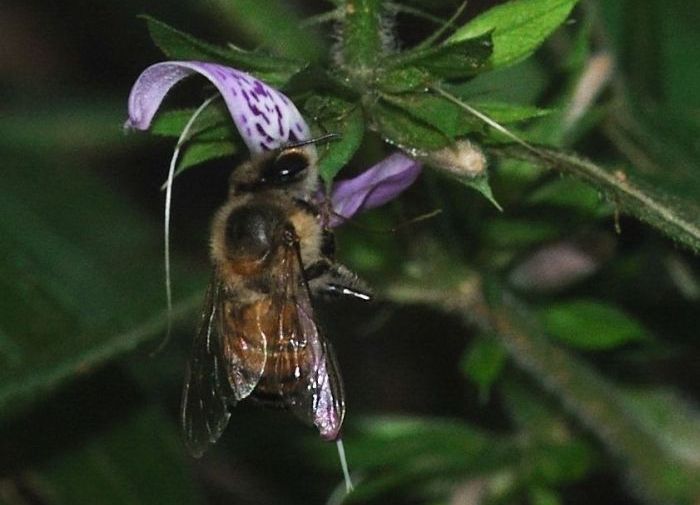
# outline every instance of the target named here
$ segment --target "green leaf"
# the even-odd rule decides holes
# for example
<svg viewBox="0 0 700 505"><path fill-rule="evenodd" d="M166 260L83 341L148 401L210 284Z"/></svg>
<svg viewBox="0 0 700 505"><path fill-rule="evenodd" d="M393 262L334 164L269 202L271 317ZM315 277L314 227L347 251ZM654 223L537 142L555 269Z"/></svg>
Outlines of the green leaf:
<svg viewBox="0 0 700 505"><path fill-rule="evenodd" d="M239 136L232 122L230 114L226 108L218 104L212 104L199 114L192 127L190 137L202 141L231 139ZM178 138L196 110L195 108L168 111L158 114L151 128L153 134Z"/></svg>
<svg viewBox="0 0 700 505"><path fill-rule="evenodd" d="M370 112L374 128L381 134L384 139L393 144L408 149L416 149L426 151L436 150L450 144L452 140L430 124L419 119L404 109L383 101L378 101L371 107Z"/></svg>
<svg viewBox="0 0 700 505"><path fill-rule="evenodd" d="M306 62L321 60L325 54L326 46L325 42L314 27L301 27L302 19L299 14L299 9L283 0L267 0L263 3L256 0L237 0L233 2L226 0L215 0L209 5L209 9L219 9L221 21L228 21L231 30L235 33L242 33L255 42L255 46L261 45L284 57Z"/></svg>
<svg viewBox="0 0 700 505"><path fill-rule="evenodd" d="M286 83L293 74L300 70L301 64L293 61L256 52L247 52L234 47L225 48L202 41L149 16L142 16L146 21L151 37L155 43L168 58L179 60L194 60L215 62L229 65L237 69L251 72L270 85L277 87Z"/></svg>
<svg viewBox="0 0 700 505"><path fill-rule="evenodd" d="M432 79L429 73L417 67L402 67L398 68L382 70L377 77L376 85L378 89L387 94L396 94L411 91L422 91L431 83Z"/></svg>
<svg viewBox="0 0 700 505"><path fill-rule="evenodd" d="M308 65L294 75L283 88L283 91L291 97L298 96L302 96L306 97L311 95L332 96L350 102L357 102L362 96L357 89L352 87L345 76L327 68L317 65Z"/></svg>
<svg viewBox="0 0 700 505"><path fill-rule="evenodd" d="M8 163L3 171L3 183L0 188L0 272L0 373L0 412L5 416L17 411L73 377L81 375L161 334L165 326L161 247L162 230L147 223L108 184L97 179L86 170L74 167L68 171L66 164L53 159L46 165L27 155ZM181 289L195 292L205 276L194 268L183 269L176 260L173 274L176 284L176 300L182 300ZM177 304L176 318L188 313L201 303L198 299Z"/></svg>
<svg viewBox="0 0 700 505"><path fill-rule="evenodd" d="M462 370L469 378L479 386L482 395L488 395L491 387L501 374L506 362L507 354L500 343L492 337L488 336L478 337L472 345L470 349L462 361Z"/></svg>
<svg viewBox="0 0 700 505"><path fill-rule="evenodd" d="M544 487L537 486L530 489L529 496L529 501L530 505L560 505L563 503L561 497L554 490Z"/></svg>
<svg viewBox="0 0 700 505"><path fill-rule="evenodd" d="M463 80L479 73L484 70L492 53L491 33L487 30L467 40L455 41L426 49L411 50L387 57L384 63L385 68L389 70L408 69L415 68L429 73L439 79L452 80ZM416 74L415 70L403 70L409 74Z"/></svg>
<svg viewBox="0 0 700 505"><path fill-rule="evenodd" d="M210 141L194 141L185 145L183 154L178 163L175 174L177 175L194 166L216 159L231 157L239 151L239 144L229 140L212 140Z"/></svg>
<svg viewBox="0 0 700 505"><path fill-rule="evenodd" d="M565 208L598 217L611 215L611 207L594 188L570 177L558 177L535 189L526 199L526 203L533 205L547 205Z"/></svg>
<svg viewBox="0 0 700 505"><path fill-rule="evenodd" d="M482 73L467 82L449 86L449 90L455 95L468 103L477 102L487 102L523 104L531 104L540 101L550 85L551 76L533 59L528 59L512 66L505 67Z"/></svg>
<svg viewBox="0 0 700 505"><path fill-rule="evenodd" d="M230 157L240 150L241 140L239 135L232 123L228 111L222 106L212 105L202 111L193 124L190 138L184 143L181 156L177 166L176 175L187 169L210 160L225 157ZM194 113L196 109L185 109L165 112L157 116L152 128L152 132L158 135L179 138L183 129Z"/></svg>
<svg viewBox="0 0 700 505"><path fill-rule="evenodd" d="M42 150L47 157L55 157L82 150L87 150L95 152L108 151L124 145L126 136L121 135L119 126L124 120L124 101L103 97L97 97L93 99L69 100L32 100L31 104L8 106L3 113L3 118L0 122L0 149L4 152L27 152L35 154Z"/></svg>
<svg viewBox="0 0 700 505"><path fill-rule="evenodd" d="M488 33L492 33L493 45L493 53L490 59L490 64L493 69L516 63L530 56L544 41L553 31L565 21L578 0L514 0L494 7L477 17L455 32L448 40L452 42L474 39Z"/></svg>
<svg viewBox="0 0 700 505"><path fill-rule="evenodd" d="M560 232L560 228L555 224L542 220L522 218L502 217L497 217L486 221L486 225L484 231L484 239L490 247L506 249L519 249L529 247L547 240L553 239L559 236Z"/></svg>
<svg viewBox="0 0 700 505"><path fill-rule="evenodd" d="M350 503L364 502L392 491L421 492L434 486L436 482L454 485L471 476L479 476L504 468L518 449L513 440L503 436L496 436L460 422L448 420L393 417L376 417L362 422L354 432L345 438L349 461L354 462L352 467L366 475L355 491L345 499Z"/></svg>
<svg viewBox="0 0 700 505"><path fill-rule="evenodd" d="M577 481L584 477L593 468L593 452L591 446L583 440L562 436L563 440L555 440L537 443L527 455L531 465L530 470L533 480L554 486Z"/></svg>
<svg viewBox="0 0 700 505"><path fill-rule="evenodd" d="M151 504L155 505L164 503L185 505L203 503L202 497L197 493L185 460L178 434L171 420L154 409L145 409L124 416L101 432L85 434L80 444L73 444L66 450L51 458L37 473L42 485L41 489L50 493L52 505L94 504L111 505Z"/></svg>
<svg viewBox="0 0 700 505"><path fill-rule="evenodd" d="M574 300L576 301L558 303L545 308L540 312L545 329L549 335L577 348L592 350L598 350L611 349L631 342L648 339L648 335L642 326L634 319L620 310L610 305L599 302L587 300Z"/></svg>
<svg viewBox="0 0 700 505"><path fill-rule="evenodd" d="M360 146L365 132L364 117L360 106L332 97L314 96L305 103L305 110L311 118L315 136L327 133L336 133L340 135L339 139L330 141L317 145L319 156L319 172L324 181L331 182L342 168L348 163Z"/></svg>
<svg viewBox="0 0 700 505"><path fill-rule="evenodd" d="M430 125L441 132L450 139L484 129L484 124L479 119L469 114L452 102L442 97L427 93L412 93L395 96L387 95L383 97L385 101L402 110L421 122Z"/></svg>
<svg viewBox="0 0 700 505"><path fill-rule="evenodd" d="M483 196L497 209L501 212L503 209L496 199L493 194L491 186L489 182L488 175L484 173L484 175L472 178L462 178L458 180L464 184L480 193Z"/></svg>

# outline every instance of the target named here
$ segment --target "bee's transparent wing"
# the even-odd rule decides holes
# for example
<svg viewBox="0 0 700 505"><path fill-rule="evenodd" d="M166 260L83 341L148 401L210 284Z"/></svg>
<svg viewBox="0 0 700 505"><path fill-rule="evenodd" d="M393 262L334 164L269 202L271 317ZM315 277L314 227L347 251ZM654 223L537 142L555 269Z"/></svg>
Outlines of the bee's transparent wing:
<svg viewBox="0 0 700 505"><path fill-rule="evenodd" d="M297 243L287 247L278 285L282 292L286 310L280 311L287 316L279 318L279 340L288 339L300 352L291 354L299 360L295 368L300 371L295 394L283 396L285 404L301 419L317 427L322 438L334 441L339 435L345 412L344 394L340 375L333 351L321 332L315 318L309 289L303 273L303 268ZM275 354L270 352L269 360ZM291 353L286 353L287 360Z"/></svg>
<svg viewBox="0 0 700 505"><path fill-rule="evenodd" d="M235 398L228 379L221 332L221 308L222 286L215 275L208 288L199 328L193 343L190 359L186 371L181 407L181 419L186 444L192 455L199 458L210 444L216 442L227 425L230 415L228 408L233 402Z"/></svg>

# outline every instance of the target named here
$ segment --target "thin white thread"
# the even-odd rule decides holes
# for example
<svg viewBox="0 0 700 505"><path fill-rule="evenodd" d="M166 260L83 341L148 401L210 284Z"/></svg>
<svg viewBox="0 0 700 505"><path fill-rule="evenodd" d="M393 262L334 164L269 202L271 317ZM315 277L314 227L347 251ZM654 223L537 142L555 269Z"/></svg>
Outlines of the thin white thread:
<svg viewBox="0 0 700 505"><path fill-rule="evenodd" d="M348 494L354 490L354 486L353 486L349 471L342 438L339 437L336 441L336 444L341 465L345 482L346 492Z"/></svg>
<svg viewBox="0 0 700 505"><path fill-rule="evenodd" d="M438 93L467 111L471 114L480 119L515 142L529 150L543 157L543 153L515 134L485 114L479 111L461 100L457 97L437 86L431 87Z"/></svg>
<svg viewBox="0 0 700 505"><path fill-rule="evenodd" d="M182 131L174 149L169 168L167 180L165 186L164 231L164 248L165 280L167 311L167 324L166 335L159 345L153 353L155 354L161 351L169 341L172 327L172 291L171 276L170 253L170 226L172 195L172 188L175 171L181 148L189 139L189 133L194 123L199 116L219 95L213 95L204 101L193 114L188 121Z"/></svg>

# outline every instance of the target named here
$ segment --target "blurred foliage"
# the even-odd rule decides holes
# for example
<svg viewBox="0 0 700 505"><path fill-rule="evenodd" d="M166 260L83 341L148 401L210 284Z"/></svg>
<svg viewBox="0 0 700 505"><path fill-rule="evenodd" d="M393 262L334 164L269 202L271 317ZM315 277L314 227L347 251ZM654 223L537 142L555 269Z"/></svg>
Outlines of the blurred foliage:
<svg viewBox="0 0 700 505"><path fill-rule="evenodd" d="M145 17L141 3L93 5L71 0L59 10L36 1L0 5L0 97L0 149L3 159L0 204L0 504L303 503L509 504L660 503L695 505L700 499L700 444L698 323L700 224L700 118L698 9L683 1L533 0L454 2L356 0L324 2L151 2ZM183 367L207 276L207 226L225 196L227 174L247 154L223 106L216 102L198 117L180 162L173 207L175 330L166 351L149 358L166 328L162 271L160 188L175 139L210 89L195 81L178 88L152 127L158 141L121 131L128 87L140 70L160 58L156 47L169 59L213 60L248 71L289 93L317 134L340 133L342 139L319 146L324 181L357 173L398 147L429 165L417 183L398 200L339 229L338 257L367 279L382 300L369 307L352 304L325 307L324 324L342 363L348 398L345 444L357 490L345 498L334 450L283 414L237 407L222 441L198 463L186 456L178 434L177 406ZM487 173L457 173L433 154L466 137L486 152ZM429 221L407 222L438 208L443 212ZM465 184L496 200L501 212Z"/></svg>

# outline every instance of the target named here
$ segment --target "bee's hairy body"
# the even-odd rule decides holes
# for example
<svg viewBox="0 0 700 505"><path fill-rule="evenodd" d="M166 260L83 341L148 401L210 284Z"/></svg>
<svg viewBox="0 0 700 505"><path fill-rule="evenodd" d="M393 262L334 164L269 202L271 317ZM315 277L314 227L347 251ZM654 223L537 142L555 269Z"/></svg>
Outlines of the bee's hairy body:
<svg viewBox="0 0 700 505"><path fill-rule="evenodd" d="M268 296L274 289L274 285L284 275L286 266L279 256L284 253L285 233L297 240L304 269L322 259L323 232L318 220L308 205L301 204L282 191L271 190L257 194L248 194L231 200L219 210L213 221L211 239L211 252L212 260L223 282L225 291L224 316L237 324L239 338L232 341L232 356L246 356L242 365L250 374L264 365L264 371L253 393L254 398L274 406L282 396L289 402L295 394L304 394L294 389L300 384L299 377L309 372L297 365L308 362L303 355L307 349L298 345L295 335L279 334L278 328L291 326L280 322L280 318L291 318L294 307L294 300L286 300L280 307ZM261 339L275 342L273 349L266 348Z"/></svg>

